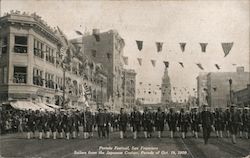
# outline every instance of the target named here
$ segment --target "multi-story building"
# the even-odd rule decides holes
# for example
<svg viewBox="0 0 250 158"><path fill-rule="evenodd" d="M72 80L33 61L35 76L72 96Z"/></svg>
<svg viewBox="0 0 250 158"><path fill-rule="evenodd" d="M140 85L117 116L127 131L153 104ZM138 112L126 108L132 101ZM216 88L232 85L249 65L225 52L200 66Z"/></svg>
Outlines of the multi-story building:
<svg viewBox="0 0 250 158"><path fill-rule="evenodd" d="M248 84L247 87L238 91L233 92L233 102L240 107L250 107L250 84Z"/></svg>
<svg viewBox="0 0 250 158"><path fill-rule="evenodd" d="M162 76L161 92L161 101L162 105L168 106L172 102L171 95L171 87L170 78L168 74L168 69L166 66L164 73L163 78Z"/></svg>
<svg viewBox="0 0 250 158"><path fill-rule="evenodd" d="M124 69L123 72L123 93L122 91L123 97L123 104L125 108L132 109L135 104L136 95L135 91L136 87L136 72L134 70L130 69Z"/></svg>
<svg viewBox="0 0 250 158"><path fill-rule="evenodd" d="M199 94L206 93L206 97L205 97L208 104L212 107L225 107L230 104L232 103L232 91L238 91L246 87L246 86L249 82L249 72L245 72L243 67L237 67L237 71L235 72L210 72L203 76L199 76L197 79L198 81L198 97L201 97ZM199 86L199 82L203 82L204 86ZM230 78L232 82L231 87L229 82ZM199 101L203 99L199 98Z"/></svg>
<svg viewBox="0 0 250 158"><path fill-rule="evenodd" d="M86 34L82 36L82 38L73 39L71 43L81 43L83 44L84 52L87 56L92 58L95 62L100 63L103 65L105 70L107 70L107 96L109 100L111 99L113 103L113 109L118 110L119 110L122 105L122 98L123 100L122 93L122 76L123 64L122 60L123 52L123 47L125 46L125 42L124 41L120 36L117 31L113 30L107 31L109 32L104 32L100 33L99 29L94 29L92 35Z"/></svg>
<svg viewBox="0 0 250 158"><path fill-rule="evenodd" d="M137 87L136 97L138 101L140 104L157 105L160 103L161 103L161 89L160 85L155 85L155 84L139 82L138 86Z"/></svg>
<svg viewBox="0 0 250 158"><path fill-rule="evenodd" d="M24 99L60 105L64 104L73 105L78 105L83 101L84 93L86 93L82 87L86 87L93 97L93 92L100 93L100 89L102 89L103 99L105 98L107 79L106 75L101 65L97 66L98 64L87 58L78 56L80 49L69 43L66 47L65 45L68 41L59 29L53 29L44 22L41 17L35 14L20 13L19 11L13 12L13 11L0 18L0 39L1 43L0 48L0 102L4 101ZM66 51L62 51L64 47ZM102 82L98 82L101 78Z"/></svg>

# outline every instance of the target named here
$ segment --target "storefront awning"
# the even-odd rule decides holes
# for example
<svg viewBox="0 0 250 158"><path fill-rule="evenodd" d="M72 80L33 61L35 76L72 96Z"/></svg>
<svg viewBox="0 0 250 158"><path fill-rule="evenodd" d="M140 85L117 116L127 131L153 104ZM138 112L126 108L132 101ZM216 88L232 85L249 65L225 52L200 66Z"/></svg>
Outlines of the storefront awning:
<svg viewBox="0 0 250 158"><path fill-rule="evenodd" d="M13 108L21 110L31 110L35 111L38 110L42 111L45 109L43 109L39 106L29 101L16 101L14 102L10 102L10 104Z"/></svg>

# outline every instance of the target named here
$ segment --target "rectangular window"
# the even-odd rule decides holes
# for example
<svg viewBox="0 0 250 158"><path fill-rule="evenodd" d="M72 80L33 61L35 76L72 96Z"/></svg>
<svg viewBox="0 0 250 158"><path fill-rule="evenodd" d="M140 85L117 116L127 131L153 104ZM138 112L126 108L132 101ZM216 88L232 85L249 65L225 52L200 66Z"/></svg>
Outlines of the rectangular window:
<svg viewBox="0 0 250 158"><path fill-rule="evenodd" d="M54 50L48 46L46 46L46 61L47 61L53 64L54 62Z"/></svg>
<svg viewBox="0 0 250 158"><path fill-rule="evenodd" d="M44 44L39 41L35 39L34 40L34 48L33 46L34 50L34 55L39 57L43 59L44 58L43 47Z"/></svg>
<svg viewBox="0 0 250 158"><path fill-rule="evenodd" d="M45 86L48 88L54 89L54 80L53 82L54 75L53 75L49 73L45 73Z"/></svg>
<svg viewBox="0 0 250 158"><path fill-rule="evenodd" d="M42 71L38 69L34 68L33 71L33 83L34 85L43 86L42 73Z"/></svg>
<svg viewBox="0 0 250 158"><path fill-rule="evenodd" d="M7 66L3 67L3 82L4 84L7 83L8 77L7 70Z"/></svg>
<svg viewBox="0 0 250 158"><path fill-rule="evenodd" d="M6 54L7 53L8 43L8 38L6 37L4 37L0 39L1 45L1 51L0 56L2 54Z"/></svg>
<svg viewBox="0 0 250 158"><path fill-rule="evenodd" d="M27 83L27 67L24 67L14 66L14 81L12 82L17 83Z"/></svg>
<svg viewBox="0 0 250 158"><path fill-rule="evenodd" d="M14 51L16 53L27 53L28 45L28 38L25 36L15 36L15 40Z"/></svg>

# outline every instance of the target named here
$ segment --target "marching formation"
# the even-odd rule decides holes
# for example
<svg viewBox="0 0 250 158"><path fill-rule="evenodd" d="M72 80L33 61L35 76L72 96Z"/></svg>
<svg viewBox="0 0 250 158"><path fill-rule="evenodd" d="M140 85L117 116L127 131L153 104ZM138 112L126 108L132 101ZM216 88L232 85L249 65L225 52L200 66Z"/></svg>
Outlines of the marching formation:
<svg viewBox="0 0 250 158"><path fill-rule="evenodd" d="M187 132L191 132L195 138L199 138L198 133L202 132L205 144L207 144L210 133L214 131L217 137L231 137L233 143L236 143L236 136L248 139L250 131L250 113L249 108L244 108L243 111L232 106L224 111L220 108L216 108L213 112L205 105L201 111L197 108L192 108L190 112L183 109L176 112L174 108L170 108L168 112L163 111L160 107L156 112L149 108L144 108L142 114L135 106L131 113L126 113L122 107L119 114L111 113L106 109L99 109L97 113L92 113L88 106L85 111L60 111L52 112L30 111L20 111L21 114L14 114L19 117L18 122L15 126L17 128L21 127L23 131L27 132L27 138L30 139L36 137L35 132L38 132L38 139L49 138L55 139L60 138L73 139L79 137L81 133L80 131L83 131L83 138L87 139L94 136L94 131L97 131L99 138L109 138L110 132L119 131L121 139L128 137L128 132L131 130L133 134L133 139L138 139L138 133L143 133L143 138L149 138L153 137L153 133L157 131L157 137L161 138L164 131L169 130L171 139L180 135L175 133L181 133L181 138L186 139ZM1 121L1 129L3 123Z"/></svg>

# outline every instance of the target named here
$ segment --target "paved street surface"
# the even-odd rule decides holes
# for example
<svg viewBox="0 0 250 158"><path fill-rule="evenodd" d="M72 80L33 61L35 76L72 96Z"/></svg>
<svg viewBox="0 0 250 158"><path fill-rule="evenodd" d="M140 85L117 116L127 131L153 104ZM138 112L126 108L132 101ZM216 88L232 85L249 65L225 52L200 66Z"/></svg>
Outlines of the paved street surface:
<svg viewBox="0 0 250 158"><path fill-rule="evenodd" d="M56 157L64 158L97 157L110 157L114 158L119 157L124 157L131 158L129 157L150 158L156 157L185 158L237 158L244 157L250 154L250 140L242 139L238 139L237 144L232 144L230 140L226 138L218 139L213 136L213 138L209 139L209 144L204 145L202 138L196 139L190 137L184 140L180 138L170 139L167 131L164 134L164 138L161 139L155 138L146 139L142 138L135 140L132 139L132 135L133 134L129 133L128 138L123 140L119 139L119 132L115 132L111 134L110 139L98 139L96 132L94 138L85 140L82 138L82 134L79 139L72 139L68 140L64 139L59 139L55 140L49 139L45 139L41 140L35 139L28 140L24 138L25 134L10 134L1 136L1 157L39 157L58 158ZM131 150L123 150L123 153L118 155L107 155L108 151L115 152L119 152L122 150L99 150L99 146L106 147L110 147L114 148L115 146L124 147L128 146L131 148L132 146L141 148L142 147L150 147L156 149L148 150L135 150L135 152L140 154L123 154L126 152L131 152ZM95 154L83 154L83 152L87 152L89 151L98 152L103 151L105 155ZM152 155L150 154L152 150L155 153ZM143 136L141 132L140 137Z"/></svg>

